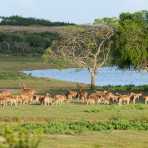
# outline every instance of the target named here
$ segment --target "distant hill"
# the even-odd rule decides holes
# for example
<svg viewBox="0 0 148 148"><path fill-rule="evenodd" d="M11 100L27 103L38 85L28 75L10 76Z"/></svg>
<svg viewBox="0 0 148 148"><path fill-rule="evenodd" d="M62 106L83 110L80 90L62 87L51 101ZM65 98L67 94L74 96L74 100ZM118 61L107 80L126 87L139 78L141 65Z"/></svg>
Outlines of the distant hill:
<svg viewBox="0 0 148 148"><path fill-rule="evenodd" d="M48 27L50 26L18 26L4 25L0 25L0 32L6 32L4 33L9 32L15 32L13 33L18 32L34 33L49 32L55 33L59 33L63 31L66 27L67 26L54 26L56 27L52 26Z"/></svg>
<svg viewBox="0 0 148 148"><path fill-rule="evenodd" d="M29 26L33 25L42 26L63 26L72 25L76 25L72 23L58 22L52 22L48 20L42 19L33 18L31 17L27 18L19 16L16 15L16 16L5 17L3 16L0 17L0 25L12 25L17 26L15 25L20 26Z"/></svg>
<svg viewBox="0 0 148 148"><path fill-rule="evenodd" d="M26 18L18 16L12 16L8 17L0 17L0 54L7 54L21 56L33 55L31 56L37 55L41 56L44 53L45 49L51 45L53 41L57 39L59 35L59 33L62 33L65 28L69 26L74 26L76 25L71 23L57 22L53 22L46 20L42 19L30 18Z"/></svg>
<svg viewBox="0 0 148 148"><path fill-rule="evenodd" d="M35 56L41 56L47 48L51 46L53 41L59 38L59 35L62 34L66 35L74 29L75 31L75 27L93 27L91 26L81 26L77 25L73 26L44 26L38 25L40 26L34 25L27 26L13 25L0 25L0 54L12 55L21 56L26 56L30 55ZM104 26L100 26L100 31L106 29L106 27Z"/></svg>

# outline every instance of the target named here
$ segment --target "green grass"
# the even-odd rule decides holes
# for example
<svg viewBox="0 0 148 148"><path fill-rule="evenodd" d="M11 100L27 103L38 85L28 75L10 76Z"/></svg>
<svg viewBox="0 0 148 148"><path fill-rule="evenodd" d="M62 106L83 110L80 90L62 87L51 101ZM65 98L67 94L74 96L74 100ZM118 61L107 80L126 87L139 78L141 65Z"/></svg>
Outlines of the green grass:
<svg viewBox="0 0 148 148"><path fill-rule="evenodd" d="M56 66L54 63L50 62L48 63L44 63L41 58L42 57L24 57L8 56L0 55L0 88L5 88L18 89L22 83L24 83L29 87L36 89L39 93L44 93L50 90L56 89L57 91L69 88L76 88L76 83L66 82L58 80L42 78L34 78L30 76L27 76L21 73L21 71L25 70L36 69L44 69L56 67Z"/></svg>
<svg viewBox="0 0 148 148"><path fill-rule="evenodd" d="M0 131L7 126L15 131L14 132L27 130L27 131L35 133L41 133L41 142L39 148L46 148L50 147L59 148L105 148L127 148L146 148L148 144L147 140L148 136L148 105L141 104L133 105L126 105L122 106L112 105L91 105L69 104L64 105L54 106L48 106L48 107L37 105L27 105L19 106L18 108L14 107L7 107L3 109L0 109Z"/></svg>
<svg viewBox="0 0 148 148"><path fill-rule="evenodd" d="M79 135L48 135L43 137L39 148L47 148L51 147L56 148L147 148L148 144L148 140L147 142L148 136L148 132L146 131L136 132L138 131L114 131L110 132L90 132Z"/></svg>
<svg viewBox="0 0 148 148"><path fill-rule="evenodd" d="M91 105L69 104L54 106L48 106L48 107L37 105L27 105L19 106L18 108L14 107L8 107L0 109L0 131L7 126L15 131L14 132L27 130L27 131L35 133L41 133L41 142L39 148L46 148L50 147L59 148L94 148L126 148L124 147L133 148L146 148L148 144L147 140L148 136L148 105L141 104L131 105L125 105L121 106L115 105Z"/></svg>
<svg viewBox="0 0 148 148"><path fill-rule="evenodd" d="M39 148L47 148L51 147L58 148L114 148L136 148L142 148L147 147L148 132L143 130L147 130L148 124L148 105L141 104L120 106L116 105L92 105L70 104L64 104L66 105L52 106L47 107L38 105L24 105L16 107L12 107L0 108L0 131L6 127L6 125L15 130L15 132L23 129L24 128L30 131L30 130L40 132L42 133L42 141ZM24 82L27 86L36 89L40 93L44 93L48 91L52 93L64 93L65 90L69 88L71 89L75 89L77 85L76 83L66 82L52 79L34 78L20 73L21 70L52 68L58 66L50 60L48 64L43 62L40 57L22 57L4 56L0 55L0 88L6 88L19 89L22 82ZM141 90L146 92L147 86L136 87L132 86L118 86L114 87L110 86L96 88L100 90L104 89L114 91L133 91L137 91ZM116 125L118 128L115 130ZM121 131L124 129L126 131Z"/></svg>
<svg viewBox="0 0 148 148"><path fill-rule="evenodd" d="M33 121L37 122L52 121L72 121L70 122L77 121L102 121L116 119L126 120L139 121L144 120L148 121L148 105L141 104L133 105L117 106L119 105L90 105L70 104L66 104L64 105L52 106L44 107L46 106L34 105L26 105L15 107L10 107L10 106L3 109L1 107L0 112L0 121L11 121L15 120L22 121L30 122Z"/></svg>
<svg viewBox="0 0 148 148"><path fill-rule="evenodd" d="M77 85L76 83L62 81L58 80L42 78L34 78L30 76L26 76L26 75L21 73L21 71L25 70L38 69L43 69L59 67L59 63L58 62L63 62L60 60L57 61L57 63L52 61L54 60L50 58L49 63L44 63L41 57L23 57L0 55L0 88L7 88L16 89L20 88L20 84L24 83L29 87L35 88L39 93L44 93L48 91L52 92L53 90L56 92L60 92L64 90L67 90L67 88L74 89L76 89ZM101 90L120 91L146 91L148 90L148 86L147 85L143 86L139 86L135 87L135 86L130 85L128 86L113 86L97 87L97 90ZM72 67L75 65L69 65L66 62L65 67ZM85 86L87 90L89 86L88 85L80 84L84 87Z"/></svg>

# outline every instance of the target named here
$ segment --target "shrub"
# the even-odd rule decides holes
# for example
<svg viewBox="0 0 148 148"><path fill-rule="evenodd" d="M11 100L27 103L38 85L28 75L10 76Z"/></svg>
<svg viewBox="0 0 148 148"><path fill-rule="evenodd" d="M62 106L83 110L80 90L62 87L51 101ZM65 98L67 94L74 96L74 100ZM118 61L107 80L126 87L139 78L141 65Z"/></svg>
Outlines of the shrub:
<svg viewBox="0 0 148 148"><path fill-rule="evenodd" d="M24 131L22 130L18 132L14 132L12 129L8 128L7 128L1 133L1 137L3 137L3 141L0 142L0 147L9 148L38 148L40 141L38 137L33 135L34 134L29 134L29 132L28 132L24 130Z"/></svg>

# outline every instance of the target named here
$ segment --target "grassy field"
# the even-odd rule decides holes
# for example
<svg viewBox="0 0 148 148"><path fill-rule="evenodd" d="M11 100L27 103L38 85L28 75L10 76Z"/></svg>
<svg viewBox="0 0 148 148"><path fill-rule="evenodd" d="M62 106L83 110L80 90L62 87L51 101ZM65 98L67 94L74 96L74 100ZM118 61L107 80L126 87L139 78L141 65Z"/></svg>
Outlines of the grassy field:
<svg viewBox="0 0 148 148"><path fill-rule="evenodd" d="M32 32L38 33L43 32L58 32L58 33L62 32L65 27L55 27L41 26L15 26L3 25L5 26L1 25L0 28L0 32L26 32L31 33L29 32L33 33Z"/></svg>
<svg viewBox="0 0 148 148"><path fill-rule="evenodd" d="M118 119L135 120L137 121L144 120L148 121L148 105L141 104L133 105L117 106L119 105L90 105L70 104L64 104L66 105L52 106L48 107L37 105L27 105L15 107L7 107L3 109L0 109L0 119L1 121L5 120L5 118L13 121L13 119L15 120L16 119L20 121L22 120L31 122L32 121L40 122L49 121L94 121L107 120Z"/></svg>
<svg viewBox="0 0 148 148"><path fill-rule="evenodd" d="M148 132L146 131L139 132L135 131L114 131L110 132L95 132L87 133L79 135L53 135L45 136L43 139L42 143L40 144L40 148L81 148L147 148L148 146L148 140L147 142L148 136Z"/></svg>
<svg viewBox="0 0 148 148"><path fill-rule="evenodd" d="M67 89L68 88L72 89L76 89L77 85L76 83L68 82L66 82L58 80L42 78L35 78L22 74L21 71L26 70L41 69L54 68L62 62L64 61L59 60L58 63L54 62L52 61L54 60L50 60L49 63L44 63L41 57L20 57L12 56L0 55L0 89L7 88L14 89L18 89L20 88L20 84L24 83L29 87L31 87L35 89L40 93L44 93L48 91L52 91L55 90L60 92ZM148 85L135 87L131 85L132 86L115 86L97 87L97 89L103 89L113 91L138 91L147 91L148 89ZM68 65L68 63L64 63L65 65L65 67L72 67L75 65ZM83 86L87 88L88 88L88 85L80 84Z"/></svg>
<svg viewBox="0 0 148 148"><path fill-rule="evenodd" d="M25 129L30 132L41 132L41 142L39 148L107 148L148 148L148 141L147 143L148 136L148 106L143 104L131 105L120 106L116 105L92 105L70 104L64 104L66 105L52 106L48 107L37 105L24 105L16 107L12 107L0 108L0 132L7 126L15 131L14 132ZM20 84L24 82L27 86L36 89L38 93L53 92L64 92L67 88L75 89L77 84L73 83L50 79L36 78L22 74L20 71L34 69L52 68L57 66L51 62L47 63L43 63L42 59L38 57L22 57L4 56L0 55L0 88L3 89L5 88L18 89L20 88ZM107 89L115 91L118 90L126 91L133 90L143 90L147 94L148 86L139 87L127 86L125 87L111 87L97 88L102 89Z"/></svg>
<svg viewBox="0 0 148 148"><path fill-rule="evenodd" d="M148 139L148 106L143 104L131 105L120 106L114 105L89 105L91 106L76 104L67 104L63 105L46 107L37 105L26 105L17 107L8 107L4 109L0 108L0 119L1 123L0 126L0 130L7 126L11 128L15 131L18 131L26 129L33 132L41 133L41 142L39 148L47 148L51 147L58 148L136 148L147 148L148 144L147 137ZM107 121L117 121L116 129L103 128L112 122ZM146 129L141 128L141 123L143 122ZM106 124L105 126L98 123L100 122ZM128 122L135 123L130 125ZM126 129L127 124L129 129ZM69 123L69 129L67 126Z"/></svg>
<svg viewBox="0 0 148 148"><path fill-rule="evenodd" d="M44 69L56 67L56 65L51 62L47 63L44 63L40 57L22 57L8 56L0 55L0 87L1 89L5 88L18 89L22 83L24 83L29 87L36 89L39 93L44 93L50 90L56 89L59 90L67 88L76 88L76 83L66 82L52 79L40 78L34 78L30 76L27 76L21 73L21 71L25 70L36 69Z"/></svg>

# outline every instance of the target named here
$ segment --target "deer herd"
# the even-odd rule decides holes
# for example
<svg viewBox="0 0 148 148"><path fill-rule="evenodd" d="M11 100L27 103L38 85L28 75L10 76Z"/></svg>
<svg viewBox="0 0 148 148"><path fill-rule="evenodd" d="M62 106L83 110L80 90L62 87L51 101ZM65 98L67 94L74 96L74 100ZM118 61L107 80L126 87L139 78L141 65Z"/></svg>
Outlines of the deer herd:
<svg viewBox="0 0 148 148"><path fill-rule="evenodd" d="M89 105L90 104L117 104L121 105L124 104L128 104L132 103L134 104L139 101L143 98L146 105L148 102L148 96L143 96L143 94L141 93L137 93L131 92L130 94L126 95L125 94L123 95L118 93L114 93L106 91L98 91L91 93L86 92L88 91L81 90L77 91L73 91L69 90L68 92L63 95L60 94L52 95L48 93L45 95L37 95L35 90L28 88L23 87L19 95L13 95L9 90L5 90L0 92L0 105L4 107L5 106L17 106L21 104L38 104L47 106L50 105L55 105L67 103L75 103L75 102Z"/></svg>

